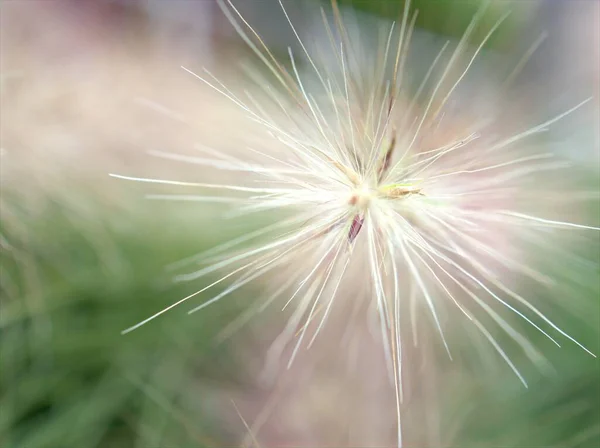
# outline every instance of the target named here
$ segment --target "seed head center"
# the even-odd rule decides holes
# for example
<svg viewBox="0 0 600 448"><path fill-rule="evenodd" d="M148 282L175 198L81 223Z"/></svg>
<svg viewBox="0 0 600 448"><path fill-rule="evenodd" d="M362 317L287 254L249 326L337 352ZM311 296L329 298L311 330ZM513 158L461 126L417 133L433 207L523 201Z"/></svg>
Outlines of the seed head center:
<svg viewBox="0 0 600 448"><path fill-rule="evenodd" d="M374 196L374 192L370 186L366 184L363 184L356 187L352 192L349 201L349 205L357 207L361 211L365 211L368 207L370 202Z"/></svg>

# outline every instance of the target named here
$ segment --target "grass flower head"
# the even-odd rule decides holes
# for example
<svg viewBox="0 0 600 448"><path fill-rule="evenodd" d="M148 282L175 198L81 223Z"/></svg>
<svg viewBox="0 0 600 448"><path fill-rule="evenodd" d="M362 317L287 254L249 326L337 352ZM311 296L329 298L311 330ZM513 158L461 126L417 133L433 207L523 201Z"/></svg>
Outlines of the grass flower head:
<svg viewBox="0 0 600 448"><path fill-rule="evenodd" d="M214 184L116 176L128 179L220 191L219 196L177 195L175 199L233 203L230 215L245 219L249 214L283 212L283 216L267 226L226 243L203 255L208 265L179 278L191 281L224 270L224 276L125 331L131 331L209 288L228 285L212 299L191 310L198 311L251 282L276 272L285 274L276 291L259 306L263 307L283 298L283 308L293 308L290 320L269 351L267 370L276 373L285 347L293 346L288 368L302 346L312 346L335 308L351 298L339 291L347 281L366 289L366 309L377 321L398 404L398 445L402 444L400 421L405 335L403 324L415 321L418 307L425 307L449 357L453 350L444 333L445 316L479 332L526 386L526 381L487 325L493 321L535 362L544 364L543 356L507 316L516 315L558 345L557 334L586 349L504 280L500 272L527 277L546 287L553 280L530 266L520 253L533 239L560 231L594 231L599 229L565 220L547 219L532 213L542 198L560 198L569 192L543 190L539 181L563 174L568 164L547 152L532 152L526 143L590 100L526 128L500 136L485 119L460 121L452 110L455 93L486 43L505 18L500 19L476 49L469 48L468 42L483 13L478 13L452 52L445 44L416 88L407 86L406 65L416 17L407 3L400 20L382 29L376 53L362 48L344 25L338 4L332 1L332 20L323 9L324 28L330 42L328 59L323 57L324 51L311 53L280 0L281 10L297 40L298 52L288 49L289 60L281 62L229 0L218 2L242 38L263 62L267 73L252 72L262 92L237 94L207 70L200 74L184 69L233 102L264 129L279 150L275 152L249 146L240 157L203 147L202 158L155 152L158 156L241 174L237 183Z"/></svg>

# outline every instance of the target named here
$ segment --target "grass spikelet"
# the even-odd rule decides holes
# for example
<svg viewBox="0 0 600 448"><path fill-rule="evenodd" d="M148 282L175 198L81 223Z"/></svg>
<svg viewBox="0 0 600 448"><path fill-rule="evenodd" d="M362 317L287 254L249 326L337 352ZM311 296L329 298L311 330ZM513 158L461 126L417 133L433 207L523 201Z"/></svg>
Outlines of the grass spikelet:
<svg viewBox="0 0 600 448"><path fill-rule="evenodd" d="M278 58L230 0L219 0L219 5L241 37L261 61L265 68L248 73L258 82L259 92L235 92L208 70L183 69L242 109L279 148L275 153L249 146L243 156L234 156L206 147L202 159L155 151L156 156L199 164L218 170L240 173L236 183L185 182L112 174L115 178L181 187L192 192L160 199L231 202L230 216L244 219L259 212L278 217L270 225L211 250L203 267L179 277L183 280L197 280L217 271L223 274L217 280L122 332L127 334L201 293L222 285L223 291L188 312L193 313L218 302L248 283L276 276L285 279L263 306L281 300L283 310L290 309L291 317L269 351L265 375L272 378L282 366L290 367L303 347L310 348L317 340L337 307L351 306L340 291L347 283L363 286L370 292L355 300L364 300L366 312L378 321L381 342L397 402L397 444L402 447L401 413L406 344L418 342L416 317L426 314L450 359L454 351L446 335L446 327L466 327L478 334L527 388L527 380L489 326L493 324L535 364L545 369L545 358L515 322L515 316L556 345L567 341L594 355L518 290L519 278L534 281L539 288L552 288L554 279L530 264L527 255L532 246L551 251L562 240L561 233L597 236L598 226L573 221L568 213L553 216L584 196L555 187L553 180L570 176L570 164L541 149L544 132L591 101L582 98L560 114L513 127L501 118L511 110L483 117L463 106L456 107L458 94L486 44L508 16L501 17L474 49L468 45L485 11L485 6L474 16L459 43L443 45L419 83L411 83L407 64L416 17L407 1L397 22L381 25L376 51L367 47L345 26L342 11L334 0L329 10L322 9L323 27L330 44L311 47L312 40L295 27L285 2L279 1L282 15L296 38L285 59ZM412 326L413 342L407 337L406 322ZM283 352L291 346L291 354L283 361ZM597 192L585 197L597 202ZM513 78L514 70L507 70L506 77Z"/></svg>

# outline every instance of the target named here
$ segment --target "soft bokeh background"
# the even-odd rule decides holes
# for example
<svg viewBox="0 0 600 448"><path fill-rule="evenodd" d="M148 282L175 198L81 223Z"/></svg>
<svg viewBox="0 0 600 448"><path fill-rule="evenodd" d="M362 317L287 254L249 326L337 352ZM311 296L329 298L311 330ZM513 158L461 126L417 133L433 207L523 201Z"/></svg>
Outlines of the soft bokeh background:
<svg viewBox="0 0 600 448"><path fill-rule="evenodd" d="M241 83L238 65L254 60L212 0L4 1L0 7L1 276L0 281L0 447L216 447L255 443L245 427L266 415L257 436L259 446L375 446L394 439L387 410L394 410L381 373L369 368L382 360L358 352L354 377L345 379L345 363L326 362L337 341L323 341L324 349L273 387L258 382L265 349L280 328L283 315L264 313L257 322L224 339L221 331L252 303L263 296L266 285L255 285L191 317L179 308L133 333L121 337L121 330L208 283L172 283L171 264L264 224L261 220L240 223L219 218L224 209L216 205L148 201L144 195L164 190L110 179L108 173L208 181L222 173L151 157L147 150L184 151L201 144L236 153L255 135L255 129L235 107L180 69L181 64L198 70L205 65L230 83ZM468 358L460 366L440 359L432 385L414 386L414 415L407 420L414 441L422 446L600 447L600 372L598 362L570 344L558 350L537 339L555 368L554 374L541 374L511 352L531 382L527 391L509 374ZM484 22L488 27L509 8L514 11L504 30L488 46L485 56L521 54L545 31L549 36L524 69L514 96L518 113L536 123L591 95L596 99L548 139L557 152L572 159L581 187L598 192L599 155L598 1L493 2ZM532 297L562 303L549 315L598 353L600 245L596 236L569 251L590 261L585 265L567 257L545 261L560 277L556 297ZM463 2L414 0L413 5L421 10L415 36L416 62L429 63L441 39L458 39L480 2ZM294 38L274 0L240 0L235 3L278 55L284 53ZM398 17L398 1L339 1L359 23ZM320 33L313 2L287 2L296 27ZM452 343L470 352L468 336L455 332ZM598 204L583 213L598 224ZM260 413L274 398L279 398L277 411ZM414 362L426 362L438 353L427 353ZM357 338L369 330L356 329ZM212 297L206 293L193 303Z"/></svg>

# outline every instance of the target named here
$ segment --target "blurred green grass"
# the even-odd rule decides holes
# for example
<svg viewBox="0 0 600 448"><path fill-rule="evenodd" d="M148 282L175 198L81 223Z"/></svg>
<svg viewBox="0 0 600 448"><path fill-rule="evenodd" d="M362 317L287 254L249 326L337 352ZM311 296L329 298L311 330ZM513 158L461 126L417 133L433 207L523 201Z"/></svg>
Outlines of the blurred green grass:
<svg viewBox="0 0 600 448"><path fill-rule="evenodd" d="M595 448L600 446L600 361L554 331L548 331L562 346L557 347L538 331L522 321L516 328L526 336L547 360L550 370L541 372L527 358L522 351L508 345L511 341L496 328L492 332L529 383L529 387L525 389L502 362L494 364L506 373L499 376L495 369L481 369L481 363L471 359L472 365L479 366L465 370L466 381L458 386L445 400L445 407L456 412L448 423L454 420L460 428L457 439L460 448L498 447L543 448ZM600 352L600 237L596 231L572 232L568 230L555 230L551 236L553 247L548 248L556 255L549 257L547 251L532 251L526 262L536 269L549 274L556 284L550 289L542 288L532 280L519 284L519 291L523 291L526 298L562 329L598 356ZM574 191L598 191L600 186L599 172L593 167L574 167L569 179L561 179ZM576 218L594 226L600 226L600 203L594 201L583 208L584 214ZM457 337L455 342L460 344L461 338Z"/></svg>
<svg viewBox="0 0 600 448"><path fill-rule="evenodd" d="M501 48L517 34L535 13L537 5L536 1L494 0L411 0L411 15L418 10L418 14L415 24L417 28L424 29L439 35L460 39L474 17L482 7L486 8L469 41L476 44L481 42L492 27L504 14L511 13L500 29L490 39L485 47ZM354 9L400 21L406 0L338 0L339 5L350 6ZM329 0L320 0L327 3Z"/></svg>
<svg viewBox="0 0 600 448"><path fill-rule="evenodd" d="M81 213L66 202L50 201L43 212L29 215L16 198L13 202L3 194L4 206L12 211L2 223L2 234L11 247L1 252L2 284L0 351L2 363L0 386L0 439L3 448L88 447L132 447L165 446L184 447L223 446L233 435L217 416L216 389L241 387L242 369L226 344L215 346L214 335L235 316L239 308L235 297L188 317L183 306L128 335L119 334L122 330L201 287L203 283L173 284L164 269L166 265L216 244L219 237L214 231L198 229L190 217L156 203L136 206L136 201L120 210L92 203L93 215ZM212 296L207 293L196 298L195 305Z"/></svg>

